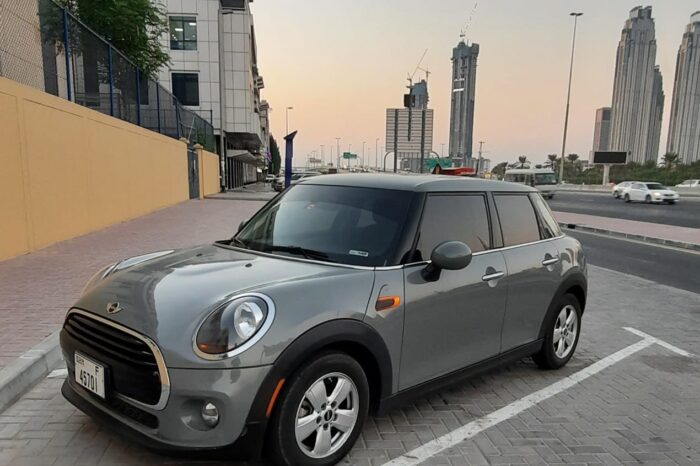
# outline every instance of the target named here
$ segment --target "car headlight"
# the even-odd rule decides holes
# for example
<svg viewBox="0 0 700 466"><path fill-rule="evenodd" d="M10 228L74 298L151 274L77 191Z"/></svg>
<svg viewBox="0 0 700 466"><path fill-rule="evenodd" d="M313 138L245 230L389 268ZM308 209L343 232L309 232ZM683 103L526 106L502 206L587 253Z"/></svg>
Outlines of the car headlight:
<svg viewBox="0 0 700 466"><path fill-rule="evenodd" d="M274 317L274 306L269 298L262 295L253 294L238 297L227 302L218 308L206 318L198 330L195 337L195 350L198 355L206 359L221 359L234 356L243 352L260 339L271 325Z"/></svg>
<svg viewBox="0 0 700 466"><path fill-rule="evenodd" d="M661 196L661 193L659 192L654 192L653 195L659 197L657 196Z"/></svg>

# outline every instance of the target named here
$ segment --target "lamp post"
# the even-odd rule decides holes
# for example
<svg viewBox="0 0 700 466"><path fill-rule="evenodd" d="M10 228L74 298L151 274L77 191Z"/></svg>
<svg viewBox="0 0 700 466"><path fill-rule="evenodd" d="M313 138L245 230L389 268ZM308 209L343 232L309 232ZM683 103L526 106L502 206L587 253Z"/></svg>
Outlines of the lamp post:
<svg viewBox="0 0 700 466"><path fill-rule="evenodd" d="M325 145L320 145L321 150L320 153L320 157L322 161L322 164L325 164L325 150L324 152Z"/></svg>
<svg viewBox="0 0 700 466"><path fill-rule="evenodd" d="M337 147L337 155L336 153L337 159L337 164L336 168L339 169L340 169L341 154L340 153L340 137L336 137Z"/></svg>
<svg viewBox="0 0 700 466"><path fill-rule="evenodd" d="M286 117L286 134L289 134L289 111L294 109L291 106L290 107L286 107L285 111Z"/></svg>
<svg viewBox="0 0 700 466"><path fill-rule="evenodd" d="M566 149L570 104L571 90L573 73L574 57L576 39L577 23L579 17L583 15L583 13L573 12L569 14L574 18L574 25L571 57L569 78L566 109L563 138L561 158L559 178L559 183L563 183L564 169L564 162Z"/></svg>
<svg viewBox="0 0 700 466"><path fill-rule="evenodd" d="M375 170L378 170L378 146L379 138L376 138L375 143Z"/></svg>

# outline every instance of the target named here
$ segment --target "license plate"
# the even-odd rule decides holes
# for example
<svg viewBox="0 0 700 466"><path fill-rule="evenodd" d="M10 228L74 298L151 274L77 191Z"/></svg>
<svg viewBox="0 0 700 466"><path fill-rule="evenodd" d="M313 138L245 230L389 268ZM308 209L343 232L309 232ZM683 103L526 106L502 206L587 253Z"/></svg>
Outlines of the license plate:
<svg viewBox="0 0 700 466"><path fill-rule="evenodd" d="M91 392L94 393L102 398L105 398L104 369L104 366L96 363L84 356L76 352L74 355L75 368L74 375L77 383Z"/></svg>

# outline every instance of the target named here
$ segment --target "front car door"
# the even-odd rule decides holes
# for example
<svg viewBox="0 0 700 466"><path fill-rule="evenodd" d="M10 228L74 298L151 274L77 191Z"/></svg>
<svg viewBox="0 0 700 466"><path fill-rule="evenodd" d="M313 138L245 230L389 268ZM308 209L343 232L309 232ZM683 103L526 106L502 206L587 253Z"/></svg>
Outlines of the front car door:
<svg viewBox="0 0 700 466"><path fill-rule="evenodd" d="M504 247L503 252L506 261L508 274L507 281L508 295L503 330L501 351L505 352L534 341L538 338L540 328L552 299L556 292L559 284L562 270L559 253L554 242L546 236L560 235L558 227L553 235L547 235L543 230L542 223L536 213L533 201L545 203L539 194L517 193L493 194L502 231Z"/></svg>
<svg viewBox="0 0 700 466"><path fill-rule="evenodd" d="M640 183L633 183L628 192L630 193L630 199L633 201L641 201L645 200L646 192L646 186Z"/></svg>
<svg viewBox="0 0 700 466"><path fill-rule="evenodd" d="M399 383L401 390L449 373L498 354L500 349L500 336L506 301L506 292L502 283L506 270L503 256L500 251L491 250L491 233L486 194L431 194L426 198L414 259L416 264L406 266L404 270L405 290L405 320ZM433 249L443 241L464 241L473 251L472 263L462 270L454 271L443 270L438 281L428 282L420 275Z"/></svg>

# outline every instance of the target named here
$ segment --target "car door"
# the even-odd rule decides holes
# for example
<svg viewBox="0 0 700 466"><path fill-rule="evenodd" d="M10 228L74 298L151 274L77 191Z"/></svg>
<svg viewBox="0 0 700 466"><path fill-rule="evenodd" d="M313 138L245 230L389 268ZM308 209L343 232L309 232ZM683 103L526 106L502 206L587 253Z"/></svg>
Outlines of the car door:
<svg viewBox="0 0 700 466"><path fill-rule="evenodd" d="M547 310L560 282L562 270L559 253L554 242L545 236L560 236L558 228L550 235L545 235L541 223L536 213L533 201L542 202L544 210L550 211L539 194L517 193L494 194L494 199L503 236L503 252L507 267L507 302L503 330L501 351L505 352L536 340Z"/></svg>
<svg viewBox="0 0 700 466"><path fill-rule="evenodd" d="M399 382L401 390L454 371L498 354L500 349L500 336L506 301L506 291L502 283L506 270L503 255L498 250L491 250L491 230L489 224L489 213L485 194L430 194L426 199L414 259L418 263L404 267L405 301L404 332ZM454 271L443 270L437 281L426 281L421 273L433 249L442 242L455 240L465 242L473 251L472 261L465 269Z"/></svg>
<svg viewBox="0 0 700 466"><path fill-rule="evenodd" d="M646 194L646 188L644 184L638 183L634 183L628 190L630 196L630 200L635 201L644 201Z"/></svg>

